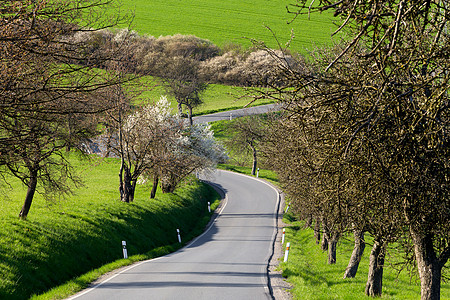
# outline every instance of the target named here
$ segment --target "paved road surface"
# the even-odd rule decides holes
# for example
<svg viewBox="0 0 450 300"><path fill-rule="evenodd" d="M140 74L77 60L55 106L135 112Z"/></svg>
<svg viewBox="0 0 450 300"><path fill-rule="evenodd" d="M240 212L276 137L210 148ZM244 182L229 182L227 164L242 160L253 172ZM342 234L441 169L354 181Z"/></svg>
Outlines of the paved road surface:
<svg viewBox="0 0 450 300"><path fill-rule="evenodd" d="M241 117L249 115L261 114L273 111L277 111L281 108L279 104L269 104L265 105L234 110L222 112L206 115L195 117L193 119L194 124L199 123L203 123L216 121L223 120L229 120L230 118L234 118Z"/></svg>
<svg viewBox="0 0 450 300"><path fill-rule="evenodd" d="M194 300L209 299L247 299L270 299L269 290L267 284L267 264L272 251L272 245L275 233L276 212L278 201L278 194L274 189L256 179L225 171L217 171L209 180L218 185L227 192L227 199L221 212L208 231L188 246L175 253L156 259L140 263L104 281L92 289L88 289L75 296L76 300L87 299L190 299Z"/></svg>

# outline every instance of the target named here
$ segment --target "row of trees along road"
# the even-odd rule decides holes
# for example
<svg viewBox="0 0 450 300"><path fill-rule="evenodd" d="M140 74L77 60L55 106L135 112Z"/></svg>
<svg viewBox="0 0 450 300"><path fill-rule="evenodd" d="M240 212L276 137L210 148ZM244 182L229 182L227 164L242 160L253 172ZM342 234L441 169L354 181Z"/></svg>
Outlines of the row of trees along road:
<svg viewBox="0 0 450 300"><path fill-rule="evenodd" d="M137 75L130 71L135 70L134 60L130 59L133 37L130 31L124 30L101 41L102 47L96 47L105 28L127 25L129 18L119 16L120 7L110 0L67 0L49 1L22 0L20 1L0 1L0 55L1 59L0 80L0 178L8 183L12 175L21 180L27 188L27 194L19 216L23 219L27 218L36 190L47 197L69 194L74 187L82 183L71 166L66 154L68 150L86 153L91 139L103 133L104 141L110 141L109 149L122 159L119 173L121 201L133 201L135 183L140 175L153 176L156 188L159 178L164 192L172 192L178 182L193 171L211 165L225 157L223 149L215 143L208 127L200 126L189 128L177 117L169 115L167 103L150 105L137 112L130 102L135 98L129 93L141 84Z"/></svg>
<svg viewBox="0 0 450 300"><path fill-rule="evenodd" d="M354 275L364 247L364 232L369 233L374 240L370 258L370 268L366 289L366 295L381 296L383 268L387 245L394 242L404 246L405 262L415 262L421 282L421 299L439 299L441 279L450 255L449 138L450 123L448 94L450 61L448 57L450 50L448 27L450 12L447 1L312 1L299 0L296 4L288 7L293 14L305 14L330 10L343 21L336 32L343 32L347 39L339 45L315 51L301 72L295 70L278 54L279 66L284 72L281 84L272 86L274 92L262 91L262 96L276 98L285 104L284 115L267 128L268 141L262 145L264 154L278 174L296 212L306 220L315 219L317 234L320 226L330 254L329 263L335 262L335 247L339 238L348 231L353 231L356 237L354 254L346 274L347 278Z"/></svg>

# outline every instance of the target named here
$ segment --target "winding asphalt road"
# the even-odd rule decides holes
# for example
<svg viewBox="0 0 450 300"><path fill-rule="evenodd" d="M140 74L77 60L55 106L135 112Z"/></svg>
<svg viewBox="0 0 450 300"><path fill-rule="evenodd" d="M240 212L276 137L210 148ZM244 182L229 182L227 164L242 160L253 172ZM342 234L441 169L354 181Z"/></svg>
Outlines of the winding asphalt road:
<svg viewBox="0 0 450 300"><path fill-rule="evenodd" d="M227 193L220 213L206 232L187 246L172 254L160 258L139 263L70 298L79 300L84 299L189 299L195 300L206 299L270 299L267 275L267 268L276 232L276 214L279 196L275 189L254 178L225 171L218 171L206 179Z"/></svg>
<svg viewBox="0 0 450 300"><path fill-rule="evenodd" d="M258 106L239 109L221 112L216 113L212 114L198 116L193 118L193 124L212 122L222 120L227 120L251 115L262 114L275 111L279 111L282 107L278 104L268 104L266 105Z"/></svg>

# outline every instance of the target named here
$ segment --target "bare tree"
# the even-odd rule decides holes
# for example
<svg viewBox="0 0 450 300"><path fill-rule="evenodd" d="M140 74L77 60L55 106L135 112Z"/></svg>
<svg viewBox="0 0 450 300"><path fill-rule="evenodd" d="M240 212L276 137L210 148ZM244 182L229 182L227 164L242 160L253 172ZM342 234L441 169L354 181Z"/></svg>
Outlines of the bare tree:
<svg viewBox="0 0 450 300"><path fill-rule="evenodd" d="M313 164L304 164L322 176L328 177L343 168L351 175L338 176L333 189L340 197L325 197L326 203L335 203L342 207L343 199L350 201L353 194L358 199L345 206L354 212L347 215L358 226L364 225L374 237L377 247L373 248L374 258L371 267L375 275L369 278L366 293L378 296L381 292L381 281L377 281L384 261L384 249L388 243L401 236L412 239L415 251L415 260L421 281L421 299L439 299L442 270L450 256L449 153L448 87L449 83L448 39L446 31L449 19L449 9L445 1L374 1L364 4L357 1L317 1L310 3L298 1L294 7L297 13L308 13L314 11L332 10L343 19L338 31L345 30L351 39L335 51L321 51L313 58L315 67L304 73L297 72L284 64L286 86L274 88L278 96L274 92L270 96L277 97L286 103L292 122L292 127L305 133L297 135L309 145L312 137L314 141L320 141L319 137L331 137L318 143L316 147L327 150L322 156L311 155ZM322 168L321 159L326 153L335 161L327 166L334 168ZM306 151L302 146L299 159L305 159ZM325 186L321 177L317 186Z"/></svg>
<svg viewBox="0 0 450 300"><path fill-rule="evenodd" d="M118 18L109 19L101 16L107 4L113 9L113 2L106 0L90 1L86 0L68 1L1 1L0 6L0 55L2 59L0 74L0 150L2 157L3 171L8 172L21 179L28 188L27 195L20 214L23 219L27 217L36 188L42 185L43 191L47 196L54 192L62 194L70 192L70 182L79 183L72 174L70 165L63 155L63 149L73 148L83 150L83 142L95 133L99 114L111 108L112 104L104 97L103 88L121 82L114 74L99 70L94 68L112 59L119 48L99 53L86 53L86 42L75 38L80 32L92 30L88 27L95 25L99 28L115 25L122 20Z"/></svg>
<svg viewBox="0 0 450 300"><path fill-rule="evenodd" d="M160 74L161 78L166 89L169 94L174 96L177 102L180 115L183 115L182 108L183 105L187 107L189 123L192 125L193 109L203 103L201 97L203 93L207 88L208 84L200 78L198 72L199 62L195 60L178 56L179 57L168 58L165 60L163 69L161 69Z"/></svg>
<svg viewBox="0 0 450 300"><path fill-rule="evenodd" d="M229 123L226 128L227 134L233 138L227 140L226 145L231 149L241 152L246 152L252 156L252 169L251 174L254 175L256 174L258 159L259 143L262 142L264 135L264 126L263 121L261 116L246 116L248 117L240 118L236 119Z"/></svg>

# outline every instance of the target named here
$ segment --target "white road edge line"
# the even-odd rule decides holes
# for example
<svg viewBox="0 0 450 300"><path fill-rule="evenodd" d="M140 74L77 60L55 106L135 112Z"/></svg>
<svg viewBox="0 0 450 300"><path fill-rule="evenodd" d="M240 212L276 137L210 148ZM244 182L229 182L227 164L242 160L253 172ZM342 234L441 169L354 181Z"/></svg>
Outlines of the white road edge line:
<svg viewBox="0 0 450 300"><path fill-rule="evenodd" d="M117 273L101 282L74 295L65 299L68 300L72 300L82 296L90 292L104 284L113 279L119 275L147 262L158 260L174 254L190 246L207 233L215 223L217 219L222 213L226 206L228 202L228 194L223 191L225 195L224 200L223 198L224 203L222 206L215 219L203 233L185 246L172 253L159 257L153 259L147 260L134 264L127 268Z"/></svg>
<svg viewBox="0 0 450 300"><path fill-rule="evenodd" d="M274 227L275 229L273 234L272 235L272 249L275 242L278 231L277 224L278 226L278 213L281 200L280 194L278 189L275 186L268 182L259 178L248 175L230 171L226 170L222 170L222 171L240 175L240 176L250 178L260 182L263 183L271 188L275 191L277 196L277 200L274 211L275 216L274 223ZM269 290L269 296L274 299L272 295L270 293L271 289L269 286L269 276L267 270L270 263L270 259L273 254L272 252L266 259L267 261L266 269L263 273L267 274L264 277L263 284L265 284L265 288Z"/></svg>
<svg viewBox="0 0 450 300"><path fill-rule="evenodd" d="M119 275L140 265L148 262L158 260L174 254L181 250L190 246L209 231L216 221L215 219L203 233L188 244L182 248L174 252L161 257L143 261L132 265L129 267L117 273L92 287L85 290L79 293L68 298L65 300L72 300L82 296L90 292L113 279ZM245 177L250 178L265 184L272 188L276 193L279 202L279 193L277 189L272 185L263 180L244 174L234 172L226 170L219 170L221 171L231 173ZM217 217L221 215L226 206L228 202L228 196L225 192L224 204L218 213ZM265 284L265 288L268 288L268 279L265 275L263 282ZM278 207L278 201L275 207L275 214ZM276 218L274 221L275 225L275 229L277 224ZM276 235L276 230L272 236Z"/></svg>

